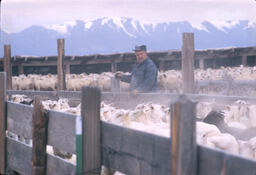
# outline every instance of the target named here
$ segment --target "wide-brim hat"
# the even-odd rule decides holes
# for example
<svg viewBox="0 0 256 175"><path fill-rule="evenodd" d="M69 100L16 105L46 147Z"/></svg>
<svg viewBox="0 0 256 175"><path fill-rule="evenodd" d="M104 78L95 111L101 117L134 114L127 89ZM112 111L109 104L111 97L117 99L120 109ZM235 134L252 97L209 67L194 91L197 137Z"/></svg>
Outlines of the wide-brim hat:
<svg viewBox="0 0 256 175"><path fill-rule="evenodd" d="M136 52L137 51L147 51L146 45L137 45L136 44L135 49L132 50Z"/></svg>

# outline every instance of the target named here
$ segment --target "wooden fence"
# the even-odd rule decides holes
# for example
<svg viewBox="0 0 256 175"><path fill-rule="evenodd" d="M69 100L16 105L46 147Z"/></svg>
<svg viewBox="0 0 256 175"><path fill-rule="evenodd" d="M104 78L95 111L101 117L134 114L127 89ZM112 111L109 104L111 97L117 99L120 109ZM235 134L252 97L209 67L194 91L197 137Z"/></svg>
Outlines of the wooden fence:
<svg viewBox="0 0 256 175"><path fill-rule="evenodd" d="M83 131L82 154L77 154L77 157L81 156L82 164L81 173L77 172L77 167L73 164L54 156L45 153L45 147L46 143L61 150L76 154L76 120L78 116L70 114L53 111L43 111L41 110L39 97L35 97L34 107L10 102L6 100L6 94L12 94L17 92L6 90L5 77L5 73L0 73L0 105L1 109L0 118L1 130L0 145L0 173L4 174L8 168L22 174L68 174L99 174L101 165L128 174L136 175L139 174L154 174L158 175L173 174L192 174L206 175L226 174L239 175L244 174L255 175L256 169L256 162L220 151L196 145L195 130L195 103L187 98L208 99L204 96L189 95L165 94L160 99L159 94L139 94L138 98L131 97L127 94L115 93L104 93L101 95L100 91L94 88L84 87L81 93L75 92L65 92L61 91L55 96L80 97L82 104L81 112ZM99 119L100 101L102 100L111 101L115 103L123 102L121 106L128 102L127 100L137 104L143 101L154 101L158 100L167 104L171 103L172 115L171 138L163 137L130 129L100 121ZM6 130L33 140L33 147L27 145L4 135ZM226 99L229 101L242 97L229 97L217 96L216 99ZM30 92L30 95L47 94L53 94L53 92ZM243 97L255 102L255 98ZM88 163L88 159L93 159L94 161Z"/></svg>

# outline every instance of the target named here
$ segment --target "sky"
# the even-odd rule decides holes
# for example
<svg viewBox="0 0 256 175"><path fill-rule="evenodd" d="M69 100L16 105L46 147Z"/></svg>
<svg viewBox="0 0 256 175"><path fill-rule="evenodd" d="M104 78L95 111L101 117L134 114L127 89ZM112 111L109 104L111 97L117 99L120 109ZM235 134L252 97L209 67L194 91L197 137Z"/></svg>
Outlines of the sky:
<svg viewBox="0 0 256 175"><path fill-rule="evenodd" d="M54 25L72 25L77 20L82 20L87 21L105 17L128 17L140 21L150 23L185 21L189 21L193 26L200 27L200 24L204 21L208 21L219 27L231 24L226 22L229 21L248 20L252 22L256 22L256 0L71 0L2 0L1 9L1 29L9 33L18 32L33 25L49 26Z"/></svg>

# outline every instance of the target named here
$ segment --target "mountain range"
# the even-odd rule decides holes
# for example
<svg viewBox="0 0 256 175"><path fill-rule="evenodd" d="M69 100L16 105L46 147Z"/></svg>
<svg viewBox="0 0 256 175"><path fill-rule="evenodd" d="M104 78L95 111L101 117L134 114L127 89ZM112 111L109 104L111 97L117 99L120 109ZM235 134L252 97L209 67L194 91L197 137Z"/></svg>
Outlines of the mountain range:
<svg viewBox="0 0 256 175"><path fill-rule="evenodd" d="M4 44L11 44L12 55L23 55L44 56L57 55L57 38L65 38L65 55L78 55L97 54L123 52L132 52L134 45L145 44L147 45L149 51L180 50L182 46L182 32L193 32L195 40L195 49L219 48L228 47L243 47L256 46L256 24L245 20L235 21L227 21L225 25L219 27L207 21L203 22L199 27L192 26L188 21L159 23L154 24L148 23L143 23L130 18L121 17L119 18L107 18L107 17L89 21L83 21L79 20L67 25L37 26L35 25L16 33L8 33L1 30L1 47L2 49ZM3 52L0 52L0 57L3 57Z"/></svg>

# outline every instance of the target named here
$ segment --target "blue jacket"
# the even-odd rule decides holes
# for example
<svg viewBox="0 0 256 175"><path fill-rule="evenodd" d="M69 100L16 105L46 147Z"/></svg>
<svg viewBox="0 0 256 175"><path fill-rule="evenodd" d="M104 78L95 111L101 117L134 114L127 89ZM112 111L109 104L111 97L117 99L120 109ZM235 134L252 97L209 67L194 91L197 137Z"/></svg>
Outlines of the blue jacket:
<svg viewBox="0 0 256 175"><path fill-rule="evenodd" d="M131 73L131 75L123 75L122 79L120 80L128 83L130 83L130 90L137 90L140 92L148 92L157 91L157 77L158 71L156 66L152 60L148 57L147 58L144 62L140 63L135 63L133 66Z"/></svg>

